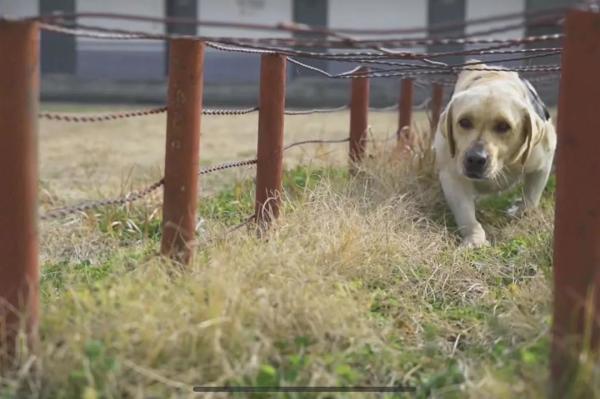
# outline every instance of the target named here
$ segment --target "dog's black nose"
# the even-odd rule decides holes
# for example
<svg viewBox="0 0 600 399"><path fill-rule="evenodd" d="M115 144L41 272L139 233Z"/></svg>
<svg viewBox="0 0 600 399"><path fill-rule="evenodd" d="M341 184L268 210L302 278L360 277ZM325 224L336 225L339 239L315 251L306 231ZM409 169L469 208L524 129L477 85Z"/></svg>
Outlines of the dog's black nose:
<svg viewBox="0 0 600 399"><path fill-rule="evenodd" d="M487 167L488 166L489 156L486 150L481 146L475 146L466 153L464 164L466 173L468 177L477 178L482 178Z"/></svg>
<svg viewBox="0 0 600 399"><path fill-rule="evenodd" d="M467 166L471 168L478 169L485 167L487 163L488 159L486 154L482 152L476 152L478 153L473 153L468 155L467 158Z"/></svg>

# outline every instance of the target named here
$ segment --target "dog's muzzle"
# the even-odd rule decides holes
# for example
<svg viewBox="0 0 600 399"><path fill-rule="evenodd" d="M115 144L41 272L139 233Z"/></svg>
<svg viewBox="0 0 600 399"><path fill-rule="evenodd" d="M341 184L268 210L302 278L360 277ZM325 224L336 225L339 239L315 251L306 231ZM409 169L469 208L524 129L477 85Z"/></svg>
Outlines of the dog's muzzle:
<svg viewBox="0 0 600 399"><path fill-rule="evenodd" d="M486 174L490 161L489 163L490 158L489 153L485 150L484 146L480 144L476 144L469 149L465 154L463 163L464 163L464 173L468 178L477 179L483 179L487 178Z"/></svg>

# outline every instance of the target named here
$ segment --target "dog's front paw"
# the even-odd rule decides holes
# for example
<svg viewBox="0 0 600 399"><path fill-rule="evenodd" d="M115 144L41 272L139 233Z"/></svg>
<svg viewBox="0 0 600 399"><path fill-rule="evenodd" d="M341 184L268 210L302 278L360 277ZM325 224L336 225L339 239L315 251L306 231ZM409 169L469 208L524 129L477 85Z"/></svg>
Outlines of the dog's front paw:
<svg viewBox="0 0 600 399"><path fill-rule="evenodd" d="M514 218L521 218L525 213L527 209L523 200L516 200L506 211L506 213L509 217Z"/></svg>
<svg viewBox="0 0 600 399"><path fill-rule="evenodd" d="M474 248L478 248L487 246L491 245L484 235L470 235L472 236L468 236L464 237L460 245L463 248L467 248L469 249Z"/></svg>
<svg viewBox="0 0 600 399"><path fill-rule="evenodd" d="M506 210L507 216L514 218L521 218L532 212L535 208L535 206L528 206L524 200L521 199L514 202L511 207Z"/></svg>

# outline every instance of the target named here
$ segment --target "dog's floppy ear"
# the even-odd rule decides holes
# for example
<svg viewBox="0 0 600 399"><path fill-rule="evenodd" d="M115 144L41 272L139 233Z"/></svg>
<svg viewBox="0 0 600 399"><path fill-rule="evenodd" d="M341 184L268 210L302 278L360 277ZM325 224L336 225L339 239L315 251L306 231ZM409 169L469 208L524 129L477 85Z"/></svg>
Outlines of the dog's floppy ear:
<svg viewBox="0 0 600 399"><path fill-rule="evenodd" d="M524 136L524 143L519 155L521 163L523 166L529 158L534 146L540 142L544 134L544 127L535 112L527 107L524 111L522 127L523 131L522 135Z"/></svg>
<svg viewBox="0 0 600 399"><path fill-rule="evenodd" d="M443 113L441 114L439 124L439 128L443 136L447 139L451 156L453 158L455 157L456 149L456 144L454 139L453 128L452 105L451 101L447 106Z"/></svg>

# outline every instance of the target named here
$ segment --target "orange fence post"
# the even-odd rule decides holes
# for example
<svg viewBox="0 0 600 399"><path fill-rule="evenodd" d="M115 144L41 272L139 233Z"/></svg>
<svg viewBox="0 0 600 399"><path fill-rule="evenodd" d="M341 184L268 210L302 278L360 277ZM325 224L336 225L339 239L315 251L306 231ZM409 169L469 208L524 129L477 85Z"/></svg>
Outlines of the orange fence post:
<svg viewBox="0 0 600 399"><path fill-rule="evenodd" d="M566 19L566 35L562 60L562 75L559 100L556 203L554 241L554 303L552 361L552 379L556 397L564 397L573 373L577 370L579 351L586 347L597 352L600 338L600 185L597 180L600 175L600 158L597 153L600 148L600 121L598 117L598 102L600 98L600 48L598 44L600 36L600 13L570 11Z"/></svg>
<svg viewBox="0 0 600 399"><path fill-rule="evenodd" d="M438 83L433 83L432 89L431 110L431 135L433 136L437 127L442 110L443 102L443 97L444 93L442 84Z"/></svg>
<svg viewBox="0 0 600 399"><path fill-rule="evenodd" d="M198 184L200 127L202 108L204 43L193 39L175 39L170 41L169 54L169 70L167 124L165 163L165 173L163 215L163 233L161 245L161 254L183 264L188 264L192 257L195 244L195 232Z"/></svg>
<svg viewBox="0 0 600 399"><path fill-rule="evenodd" d="M16 22L0 21L0 53L2 57L0 64L0 163L0 179L3 188L0 198L0 295L0 363L5 363L15 352L19 332L24 331L27 335L29 344L32 349L37 340L37 333L39 306L39 281L37 215L37 196L38 174L37 152L39 89L39 26L33 22Z"/></svg>
<svg viewBox="0 0 600 399"><path fill-rule="evenodd" d="M278 217L281 200L283 164L283 135L285 106L286 62L286 57L278 54L266 54L261 56L260 91L257 154L257 164L255 210L256 220L260 228L264 228L274 219Z"/></svg>
<svg viewBox="0 0 600 399"><path fill-rule="evenodd" d="M403 79L401 82L401 90L399 102L399 123L397 135L398 135L398 144L401 145L401 132L404 127L410 128L412 119L413 90L413 79Z"/></svg>
<svg viewBox="0 0 600 399"><path fill-rule="evenodd" d="M361 161L364 155L366 148L366 137L368 126L369 92L369 78L358 78L356 77L352 79L351 88L350 128L349 155L352 163L357 163ZM357 72L362 73L367 73L368 69L363 67Z"/></svg>

